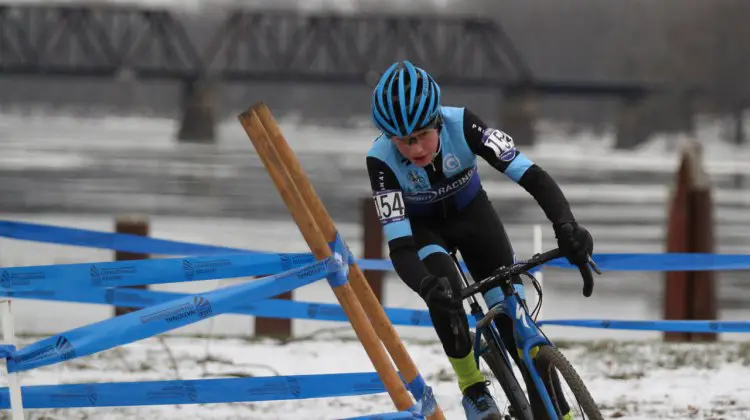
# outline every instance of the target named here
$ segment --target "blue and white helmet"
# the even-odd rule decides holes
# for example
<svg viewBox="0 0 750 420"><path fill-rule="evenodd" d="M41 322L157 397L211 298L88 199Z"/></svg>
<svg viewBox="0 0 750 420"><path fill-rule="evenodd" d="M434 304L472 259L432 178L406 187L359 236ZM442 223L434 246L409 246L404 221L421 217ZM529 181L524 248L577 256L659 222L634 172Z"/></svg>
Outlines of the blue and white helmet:
<svg viewBox="0 0 750 420"><path fill-rule="evenodd" d="M427 72L407 61L393 63L382 75L372 94L371 106L373 121L377 128L389 137L404 137L433 123L439 115L440 99L440 89L438 85Z"/></svg>

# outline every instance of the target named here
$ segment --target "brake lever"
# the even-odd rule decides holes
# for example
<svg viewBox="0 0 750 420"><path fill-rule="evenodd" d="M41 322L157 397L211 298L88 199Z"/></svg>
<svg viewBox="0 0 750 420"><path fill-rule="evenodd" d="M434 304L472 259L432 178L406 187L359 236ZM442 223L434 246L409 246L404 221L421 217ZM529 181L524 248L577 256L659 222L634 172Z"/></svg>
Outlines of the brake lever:
<svg viewBox="0 0 750 420"><path fill-rule="evenodd" d="M599 275L602 275L602 273L590 255L588 257L588 263L591 268Z"/></svg>
<svg viewBox="0 0 750 420"><path fill-rule="evenodd" d="M583 294L585 297L589 297L592 295L594 286L594 277L593 279L592 269L598 273L596 274L601 274L592 259L590 255L586 256L588 261L578 266L580 272L584 283L583 288Z"/></svg>

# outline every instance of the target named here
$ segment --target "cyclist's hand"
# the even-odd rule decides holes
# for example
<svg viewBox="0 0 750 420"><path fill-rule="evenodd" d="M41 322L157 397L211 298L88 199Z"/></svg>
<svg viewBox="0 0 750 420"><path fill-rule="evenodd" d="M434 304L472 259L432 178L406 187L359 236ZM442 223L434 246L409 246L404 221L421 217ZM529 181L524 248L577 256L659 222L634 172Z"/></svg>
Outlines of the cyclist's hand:
<svg viewBox="0 0 750 420"><path fill-rule="evenodd" d="M447 312L453 312L459 310L462 306L460 300L454 297L448 279L444 277L437 277L430 275L421 280L420 286L420 295L424 300L429 308L435 310L443 310Z"/></svg>
<svg viewBox="0 0 750 420"><path fill-rule="evenodd" d="M585 264L589 261L589 257L593 254L593 239L590 233L584 228L576 223L569 223L571 222L555 226L555 230L558 246L564 257L572 264L576 266L580 266Z"/></svg>

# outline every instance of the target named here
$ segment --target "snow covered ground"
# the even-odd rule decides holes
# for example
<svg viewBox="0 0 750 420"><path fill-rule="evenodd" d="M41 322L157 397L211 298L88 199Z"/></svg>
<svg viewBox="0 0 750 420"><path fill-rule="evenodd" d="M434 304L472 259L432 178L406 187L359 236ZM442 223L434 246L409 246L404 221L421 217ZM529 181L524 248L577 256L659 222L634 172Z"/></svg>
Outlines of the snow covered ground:
<svg viewBox="0 0 750 420"><path fill-rule="evenodd" d="M586 343L563 343L562 349L584 379L606 418L634 419L750 419L750 405L746 397L750 389L747 378L750 373L750 346L737 343L705 344L664 344L652 341L632 343L602 341ZM314 339L304 339L283 344L269 340L253 341L230 339L197 339L170 337L162 341L149 339L117 349L24 373L22 379L24 385L186 379L243 375L262 376L362 372L374 371L359 342L338 338L333 334L323 334ZM30 410L26 419L67 420L91 419L112 420L143 418L171 420L184 419L258 420L287 419L327 420L396 411L386 393L370 396L229 404L38 410ZM459 394L449 365L438 343L407 341L407 348L427 381L434 389L439 402L450 420L463 418ZM495 394L499 395L500 387L495 385Z"/></svg>

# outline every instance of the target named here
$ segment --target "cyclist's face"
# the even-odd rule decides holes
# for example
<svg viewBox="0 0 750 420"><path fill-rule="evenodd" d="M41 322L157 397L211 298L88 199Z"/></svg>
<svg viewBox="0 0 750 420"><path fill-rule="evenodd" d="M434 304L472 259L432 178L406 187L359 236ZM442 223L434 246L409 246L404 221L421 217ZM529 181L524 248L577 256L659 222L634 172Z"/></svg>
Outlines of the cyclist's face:
<svg viewBox="0 0 750 420"><path fill-rule="evenodd" d="M406 137L391 137L391 140L401 154L412 162L415 166L422 167L427 166L432 161L433 155L437 152L438 144L438 130L435 128L426 128L417 131Z"/></svg>

